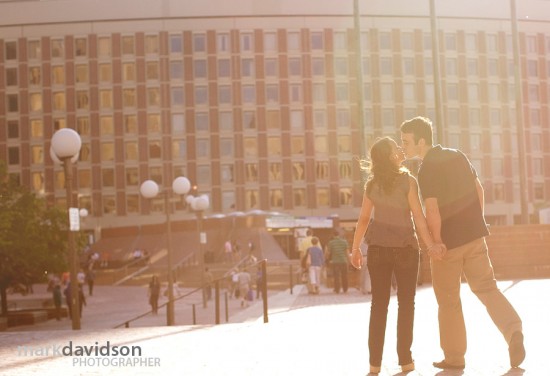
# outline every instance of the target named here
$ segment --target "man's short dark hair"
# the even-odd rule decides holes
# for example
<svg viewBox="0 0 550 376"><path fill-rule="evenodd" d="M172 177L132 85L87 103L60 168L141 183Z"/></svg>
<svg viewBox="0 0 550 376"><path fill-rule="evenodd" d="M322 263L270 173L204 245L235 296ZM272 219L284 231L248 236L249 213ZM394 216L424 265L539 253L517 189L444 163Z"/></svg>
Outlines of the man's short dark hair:
<svg viewBox="0 0 550 376"><path fill-rule="evenodd" d="M430 119L422 116L417 116L417 117L404 121L401 125L400 129L402 133L410 134L411 133L413 134L416 145L420 139L424 139L427 145L433 145L433 134L432 123Z"/></svg>

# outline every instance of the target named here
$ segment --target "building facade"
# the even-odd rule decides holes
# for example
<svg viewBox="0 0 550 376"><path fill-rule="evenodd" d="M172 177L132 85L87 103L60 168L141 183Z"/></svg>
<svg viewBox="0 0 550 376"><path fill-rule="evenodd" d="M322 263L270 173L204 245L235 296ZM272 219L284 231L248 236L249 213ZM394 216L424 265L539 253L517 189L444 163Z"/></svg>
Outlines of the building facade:
<svg viewBox="0 0 550 376"><path fill-rule="evenodd" d="M50 140L55 130L70 126L80 134L83 144L75 171L74 187L79 205L91 213L83 225L100 236L102 229L162 222L165 204L140 197L140 183L150 178L167 188L176 176L189 177L196 193L208 193L211 204L208 214L258 210L282 212L297 216L338 216L342 222L355 222L361 204L364 179L358 163L377 136L399 137L399 123L418 114L435 120L435 84L429 4L413 4L408 1L360 1L360 53L355 44L353 1L304 0L294 1L144 1L124 0L70 1L0 1L0 155L13 177L57 205L65 204L64 173L50 158ZM471 159L485 187L488 222L495 224L513 224L520 213L520 189L512 33L509 7L496 0L470 1L437 5L437 24L440 76L442 141L447 146L461 148ZM523 123L525 132L527 187L530 214L547 205L550 197L550 133L548 106L550 91L550 1L531 0L518 3ZM176 203L175 219L192 218L183 201Z"/></svg>

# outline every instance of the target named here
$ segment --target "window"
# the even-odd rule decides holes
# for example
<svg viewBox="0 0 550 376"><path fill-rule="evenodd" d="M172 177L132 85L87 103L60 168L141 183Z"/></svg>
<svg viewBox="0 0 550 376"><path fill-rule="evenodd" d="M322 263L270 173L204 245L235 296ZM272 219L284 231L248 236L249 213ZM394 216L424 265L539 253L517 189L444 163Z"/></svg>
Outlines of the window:
<svg viewBox="0 0 550 376"><path fill-rule="evenodd" d="M7 42L3 45L5 45L6 51L6 60L13 60L17 59L17 46L16 42Z"/></svg>
<svg viewBox="0 0 550 376"><path fill-rule="evenodd" d="M206 52L206 38L205 34L194 34L193 37L193 51L196 52Z"/></svg>
<svg viewBox="0 0 550 376"><path fill-rule="evenodd" d="M324 58L314 58L316 57L312 58L312 64L311 69L313 77L314 76L324 76L325 74L325 63Z"/></svg>
<svg viewBox="0 0 550 376"><path fill-rule="evenodd" d="M19 138L19 125L17 121L8 121L8 125L7 134L8 139L14 139Z"/></svg>
<svg viewBox="0 0 550 376"><path fill-rule="evenodd" d="M289 85L290 97L290 102L293 103L301 103L302 101L302 85L298 83L293 83Z"/></svg>
<svg viewBox="0 0 550 376"><path fill-rule="evenodd" d="M295 155L304 155L305 151L305 141L303 136L292 136L291 139L291 153Z"/></svg>
<svg viewBox="0 0 550 376"><path fill-rule="evenodd" d="M493 197L494 201L504 201L505 199L505 191L504 184L500 183L495 183L493 186Z"/></svg>
<svg viewBox="0 0 550 376"><path fill-rule="evenodd" d="M329 162L327 161L317 161L315 165L315 175L317 180L328 180L329 176Z"/></svg>
<svg viewBox="0 0 550 376"><path fill-rule="evenodd" d="M172 143L172 156L173 158L182 159L186 159L187 157L187 150L186 141L184 140L174 140Z"/></svg>
<svg viewBox="0 0 550 376"><path fill-rule="evenodd" d="M268 130L271 129L280 129L280 115L278 110L270 110L266 111L266 126Z"/></svg>
<svg viewBox="0 0 550 376"><path fill-rule="evenodd" d="M266 59L265 60L265 76L268 77L277 77L278 75L278 63L277 59L273 58L268 58Z"/></svg>
<svg viewBox="0 0 550 376"><path fill-rule="evenodd" d="M382 83L381 86L381 99L384 101L393 101L394 97L393 92L393 84L391 83Z"/></svg>
<svg viewBox="0 0 550 376"><path fill-rule="evenodd" d="M304 162L293 162L292 165L292 172L293 180L298 180L303 181L305 178L305 171Z"/></svg>
<svg viewBox="0 0 550 376"><path fill-rule="evenodd" d="M233 139L227 138L221 138L220 141L220 155L222 158L225 157L234 157L234 143Z"/></svg>
<svg viewBox="0 0 550 376"><path fill-rule="evenodd" d="M334 72L336 76L347 76L348 74L348 62L346 58L339 57L335 59L335 61Z"/></svg>
<svg viewBox="0 0 550 376"><path fill-rule="evenodd" d="M198 105L206 105L208 102L208 96L207 87L205 86L195 86L194 94L195 100L195 104Z"/></svg>
<svg viewBox="0 0 550 376"><path fill-rule="evenodd" d="M125 115L124 118L124 129L125 133L130 134L138 134L137 117L134 115Z"/></svg>
<svg viewBox="0 0 550 376"><path fill-rule="evenodd" d="M92 187L91 176L91 170L79 170L78 173L78 184L79 188L82 188L89 189Z"/></svg>
<svg viewBox="0 0 550 376"><path fill-rule="evenodd" d="M182 80L184 79L184 75L183 62L181 61L173 61L171 62L170 63L170 78L173 80Z"/></svg>
<svg viewBox="0 0 550 376"><path fill-rule="evenodd" d="M392 47L391 39L391 35L390 32L380 32L379 35L379 41L380 45L379 46L381 50L390 50Z"/></svg>
<svg viewBox="0 0 550 376"><path fill-rule="evenodd" d="M326 111L324 110L314 110L313 117L314 127L318 129L326 129L327 127L327 120Z"/></svg>
<svg viewBox="0 0 550 376"><path fill-rule="evenodd" d="M481 135L479 134L470 134L470 150L473 151L480 151L481 149Z"/></svg>
<svg viewBox="0 0 550 376"><path fill-rule="evenodd" d="M349 128L351 124L350 118L350 114L349 110L345 109L338 109L336 115L336 124L338 128Z"/></svg>
<svg viewBox="0 0 550 376"><path fill-rule="evenodd" d="M380 58L380 73L383 75L392 75L393 73L392 60L390 57L384 57Z"/></svg>
<svg viewBox="0 0 550 376"><path fill-rule="evenodd" d="M231 96L232 90L231 86L227 85L220 85L218 88L218 102L220 105L225 104L230 105L232 102L232 98Z"/></svg>
<svg viewBox="0 0 550 376"><path fill-rule="evenodd" d="M283 193L281 189L272 189L269 191L270 197L270 206L274 208L279 208L283 206Z"/></svg>
<svg viewBox="0 0 550 376"><path fill-rule="evenodd" d="M227 53L225 52L230 52L230 37L228 33L221 33L217 35L217 51Z"/></svg>
<svg viewBox="0 0 550 376"><path fill-rule="evenodd" d="M323 50L324 48L323 33L321 32L311 32L311 50Z"/></svg>
<svg viewBox="0 0 550 376"><path fill-rule="evenodd" d="M162 157L161 148L161 142L160 140L156 140L154 141L149 141L148 146L148 150L149 158L152 159L159 159Z"/></svg>
<svg viewBox="0 0 550 376"><path fill-rule="evenodd" d="M255 113L251 111L244 111L243 114L243 122L242 126L244 130L249 129L256 129L256 126Z"/></svg>
<svg viewBox="0 0 550 376"><path fill-rule="evenodd" d="M323 136L317 135L314 140L314 147L315 153L316 155L323 154L327 154L328 152L328 141L327 136Z"/></svg>
<svg viewBox="0 0 550 376"><path fill-rule="evenodd" d="M290 51L300 51L301 49L301 37L299 32L288 32L287 35L287 49Z"/></svg>
<svg viewBox="0 0 550 376"><path fill-rule="evenodd" d="M55 66L53 67L52 68L52 76L53 84L62 85L65 83L65 76L64 67L62 66Z"/></svg>
<svg viewBox="0 0 550 376"><path fill-rule="evenodd" d="M289 76L301 76L302 72L301 63L301 59L299 58L290 58L288 59L289 71Z"/></svg>
<svg viewBox="0 0 550 376"><path fill-rule="evenodd" d="M254 104L256 100L255 86L251 85L243 85L242 88L242 101L243 103L247 103Z"/></svg>
<svg viewBox="0 0 550 376"><path fill-rule="evenodd" d="M136 90L133 88L125 88L127 89L123 89L123 107L128 107L135 108L136 106Z"/></svg>
<svg viewBox="0 0 550 376"><path fill-rule="evenodd" d="M102 174L102 186L105 187L114 187L115 180L114 169L110 168L106 168L108 169L102 169L101 176ZM128 170L127 168L126 174L128 177ZM135 169L136 175L137 173L137 169Z"/></svg>
<svg viewBox="0 0 550 376"><path fill-rule="evenodd" d="M446 61L446 73L447 75L456 76L457 74L457 59L453 58L447 58Z"/></svg>
<svg viewBox="0 0 550 376"><path fill-rule="evenodd" d="M478 74L478 60L476 59L468 59L467 64L467 69L468 75L473 76L477 76Z"/></svg>
<svg viewBox="0 0 550 376"><path fill-rule="evenodd" d="M225 77L231 77L230 60L228 59L222 59L218 60L218 77L222 78Z"/></svg>
<svg viewBox="0 0 550 376"><path fill-rule="evenodd" d="M75 55L78 57L86 57L87 55L87 39L85 38L75 38Z"/></svg>
<svg viewBox="0 0 550 376"><path fill-rule="evenodd" d="M171 92L171 104L174 106L184 106L184 91L183 87L172 87Z"/></svg>
<svg viewBox="0 0 550 376"><path fill-rule="evenodd" d="M42 94L40 93L30 93L29 96L30 107L30 111L33 112L42 111Z"/></svg>
<svg viewBox="0 0 550 376"><path fill-rule="evenodd" d="M274 32L267 32L265 33L264 34L264 51L267 52L277 52L277 34Z"/></svg>
<svg viewBox="0 0 550 376"><path fill-rule="evenodd" d="M466 51L473 52L477 52L477 38L475 34L466 34L465 43L466 47Z"/></svg>
<svg viewBox="0 0 550 376"><path fill-rule="evenodd" d="M321 103L326 101L326 88L325 83L313 83L312 88L312 96L313 102Z"/></svg>
<svg viewBox="0 0 550 376"><path fill-rule="evenodd" d="M224 111L219 113L219 127L221 131L233 131L233 116L232 112L226 111Z"/></svg>
<svg viewBox="0 0 550 376"><path fill-rule="evenodd" d="M405 83L403 86L403 95L404 101L408 101L407 102L416 100L415 91L415 84L413 83Z"/></svg>
<svg viewBox="0 0 550 376"><path fill-rule="evenodd" d="M206 61L205 59L202 59L198 60L194 60L194 77L195 79L200 78L198 79L207 77L207 66Z"/></svg>
<svg viewBox="0 0 550 376"><path fill-rule="evenodd" d="M240 38L240 48L241 52L252 52L253 50L253 37L252 33L251 33L245 32L247 33L241 33Z"/></svg>
<svg viewBox="0 0 550 376"><path fill-rule="evenodd" d="M267 85L266 86L266 102L267 104L271 104L278 103L279 101L279 88L277 84L269 84Z"/></svg>
<svg viewBox="0 0 550 376"><path fill-rule="evenodd" d="M101 145L101 159L103 162L108 161L114 161L114 154L115 156L114 149L114 143L112 142L103 142Z"/></svg>
<svg viewBox="0 0 550 376"><path fill-rule="evenodd" d="M103 214L115 214L116 212L116 201L114 196L103 196Z"/></svg>
<svg viewBox="0 0 550 376"><path fill-rule="evenodd" d="M76 106L78 110L88 110L89 108L89 98L88 91L81 90L76 92Z"/></svg>
<svg viewBox="0 0 550 376"><path fill-rule="evenodd" d="M269 163L269 180L272 182L282 182L282 167L281 163L275 162L273 163Z"/></svg>
<svg viewBox="0 0 550 376"><path fill-rule="evenodd" d="M280 156L282 153L281 141L280 137L268 137L267 140L267 147L268 155L273 156Z"/></svg>
<svg viewBox="0 0 550 376"><path fill-rule="evenodd" d="M541 158L533 158L532 162L533 164L533 175L537 176L541 176L544 174L543 163L543 159Z"/></svg>
<svg viewBox="0 0 550 376"><path fill-rule="evenodd" d="M536 60L528 60L527 63L527 72L529 77L538 77L538 64Z"/></svg>
<svg viewBox="0 0 550 376"><path fill-rule="evenodd" d="M339 174L340 178L345 179L351 179L352 177L352 162L350 161L340 161L339 164Z"/></svg>
<svg viewBox="0 0 550 376"><path fill-rule="evenodd" d="M503 176L503 160L498 158L493 158L491 161L492 171L492 175L495 176L499 176L497 177Z"/></svg>
<svg viewBox="0 0 550 376"><path fill-rule="evenodd" d="M339 135L337 138L338 153L351 153L351 136L347 135Z"/></svg>
<svg viewBox="0 0 550 376"><path fill-rule="evenodd" d="M64 40L62 39L55 39L51 40L51 55L52 59L59 58L64 58Z"/></svg>
<svg viewBox="0 0 550 376"><path fill-rule="evenodd" d="M445 35L445 46L446 50L455 50L457 49L456 44L456 36L457 35L448 33L446 34Z"/></svg>
<svg viewBox="0 0 550 376"><path fill-rule="evenodd" d="M206 112L196 112L195 115L195 130L198 132L208 132L209 130L209 122L208 113Z"/></svg>
<svg viewBox="0 0 550 376"><path fill-rule="evenodd" d="M544 201L545 199L544 188L544 184L542 183L536 183L533 185L534 195L534 199L538 201Z"/></svg>
<svg viewBox="0 0 550 376"><path fill-rule="evenodd" d="M103 83L107 83L106 82L110 83L112 80L112 73L111 64L105 64L107 63L103 64L99 64L99 81Z"/></svg>
<svg viewBox="0 0 550 376"><path fill-rule="evenodd" d="M491 137L491 151L494 152L498 152L502 150L502 135L500 134L492 134Z"/></svg>
<svg viewBox="0 0 550 376"><path fill-rule="evenodd" d="M134 55L135 53L135 47L134 36L123 36L122 39L122 55Z"/></svg>
<svg viewBox="0 0 550 376"><path fill-rule="evenodd" d="M100 134L103 136L113 136L114 134L114 128L113 117L111 116L101 116L100 119Z"/></svg>
<svg viewBox="0 0 550 376"><path fill-rule="evenodd" d="M108 58L112 56L111 39L110 37L99 37L98 40L98 56L101 58Z"/></svg>
<svg viewBox="0 0 550 376"><path fill-rule="evenodd" d="M487 48L487 52L497 52L498 48L497 41L497 36L493 34L488 34L486 37Z"/></svg>
<svg viewBox="0 0 550 376"><path fill-rule="evenodd" d="M139 195L135 194L127 194L126 197L126 210L127 214L135 214L139 213Z"/></svg>
<svg viewBox="0 0 550 376"><path fill-rule="evenodd" d="M304 118L303 111L299 110L293 110L291 111L290 112L290 128L293 130L303 130L304 128Z"/></svg>
<svg viewBox="0 0 550 376"><path fill-rule="evenodd" d="M103 109L112 109L112 94L111 90L100 90L99 94L100 98L100 108Z"/></svg>
<svg viewBox="0 0 550 376"><path fill-rule="evenodd" d="M32 189L36 192L38 192L43 193L45 189L45 182L44 173L42 172L33 172L31 176L32 182Z"/></svg>
<svg viewBox="0 0 550 376"><path fill-rule="evenodd" d="M259 195L257 190L246 190L245 193L245 201L246 209L251 209L256 208L259 202Z"/></svg>
<svg viewBox="0 0 550 376"><path fill-rule="evenodd" d="M346 32L335 32L333 38L334 36L334 49L337 51L346 51L347 53L347 36Z"/></svg>
<svg viewBox="0 0 550 376"><path fill-rule="evenodd" d="M77 120L77 132L82 136L90 136L91 132L90 131L90 122L88 117L78 117Z"/></svg>
<svg viewBox="0 0 550 376"><path fill-rule="evenodd" d="M416 75L415 74L415 70L414 59L412 58L403 58L403 75L410 76Z"/></svg>
<svg viewBox="0 0 550 376"><path fill-rule="evenodd" d="M160 92L159 88L155 87L151 87L153 88L147 88L147 105L152 107L156 107L160 106Z"/></svg>
<svg viewBox="0 0 550 376"><path fill-rule="evenodd" d="M21 162L20 161L19 147L8 147L8 164L11 165L17 165Z"/></svg>
<svg viewBox="0 0 550 376"><path fill-rule="evenodd" d="M248 58L246 58L241 60L241 76L244 77L249 77L253 78L255 75L254 59Z"/></svg>
<svg viewBox="0 0 550 376"><path fill-rule="evenodd" d="M159 66L157 61L150 61L146 63L146 79L149 80L158 80L159 78Z"/></svg>
<svg viewBox="0 0 550 376"><path fill-rule="evenodd" d="M454 83L448 83L447 86L447 100L453 101L457 101L458 99L458 85Z"/></svg>
<svg viewBox="0 0 550 376"><path fill-rule="evenodd" d="M352 193L352 188L342 187L339 191L340 205L351 205Z"/></svg>
<svg viewBox="0 0 550 376"><path fill-rule="evenodd" d="M88 72L88 66L86 65L76 65L75 68L75 81L77 84L80 83L88 83L89 79Z"/></svg>
<svg viewBox="0 0 550 376"><path fill-rule="evenodd" d="M29 70L29 84L32 85L40 85L41 83L41 68L39 67L30 67Z"/></svg>
<svg viewBox="0 0 550 376"><path fill-rule="evenodd" d="M135 63L131 62L132 63L123 63L122 66L122 76L123 81L127 82L128 81L135 81L136 79L136 72Z"/></svg>
<svg viewBox="0 0 550 376"><path fill-rule="evenodd" d="M306 204L306 194L305 189L301 188L297 188L293 190L293 203L295 207L305 206Z"/></svg>
<svg viewBox="0 0 550 376"><path fill-rule="evenodd" d="M65 92L54 92L53 95L53 110L56 111L65 111L66 107L65 94Z"/></svg>
<svg viewBox="0 0 550 376"><path fill-rule="evenodd" d="M40 41L36 40L32 41L28 41L27 43L28 47L28 56L29 60L41 59L41 45Z"/></svg>
<svg viewBox="0 0 550 376"><path fill-rule="evenodd" d="M258 164L256 163L246 163L245 166L245 173L246 181L249 182L254 182L258 181Z"/></svg>
<svg viewBox="0 0 550 376"><path fill-rule="evenodd" d="M161 119L159 114L148 114L147 117L147 132L150 133L160 133L161 131Z"/></svg>
<svg viewBox="0 0 550 376"><path fill-rule="evenodd" d="M159 49L158 36L156 35L149 35L145 36L145 53L148 54L158 54Z"/></svg>
<svg viewBox="0 0 550 376"><path fill-rule="evenodd" d="M17 68L6 68L6 85L9 86L16 86L18 81L17 76Z"/></svg>
<svg viewBox="0 0 550 376"><path fill-rule="evenodd" d="M257 142L256 138L246 137L248 138L244 138L244 156L247 157L257 157L258 155Z"/></svg>
<svg viewBox="0 0 550 376"><path fill-rule="evenodd" d="M230 183L234 181L234 169L233 165L221 165L221 179L222 183Z"/></svg>

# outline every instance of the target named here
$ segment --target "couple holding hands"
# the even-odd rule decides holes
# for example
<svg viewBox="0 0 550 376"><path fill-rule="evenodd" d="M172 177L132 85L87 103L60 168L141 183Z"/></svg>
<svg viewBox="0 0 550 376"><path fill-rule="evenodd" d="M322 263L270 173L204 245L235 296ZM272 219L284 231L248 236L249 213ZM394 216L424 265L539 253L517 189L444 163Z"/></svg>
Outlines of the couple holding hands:
<svg viewBox="0 0 550 376"><path fill-rule="evenodd" d="M403 372L415 370L411 350L413 338L414 304L418 272L419 256L418 233L430 257L433 287L438 304L440 343L445 359L433 363L434 367L444 369L465 369L466 332L460 297L461 276L463 272L471 289L485 306L491 318L503 335L509 346L510 365L517 368L525 358L521 319L497 286L484 237L489 234L484 218L484 192L474 167L461 151L434 145L431 120L421 117L416 117L401 124L401 147L391 138L385 137L376 141L370 151L368 166L363 166L370 174L366 184L361 211L356 225L350 263L356 268L367 267L371 278L372 296L368 341L371 373L380 373L392 276L396 277L398 302L397 347L399 363ZM417 181L402 164L405 158L419 157L422 161ZM364 238L368 245L367 262L364 266L360 246ZM424 203L423 211L420 195Z"/></svg>

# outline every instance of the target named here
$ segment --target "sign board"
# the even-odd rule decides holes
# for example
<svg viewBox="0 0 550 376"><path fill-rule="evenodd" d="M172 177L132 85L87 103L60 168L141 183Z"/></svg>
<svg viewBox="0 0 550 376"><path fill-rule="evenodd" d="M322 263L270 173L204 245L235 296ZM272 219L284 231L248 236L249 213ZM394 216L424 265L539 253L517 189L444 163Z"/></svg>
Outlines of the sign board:
<svg viewBox="0 0 550 376"><path fill-rule="evenodd" d="M550 208L539 209L539 223L542 224L550 224Z"/></svg>
<svg viewBox="0 0 550 376"><path fill-rule="evenodd" d="M311 228L333 228L333 219L328 217L314 217L312 216L306 217L278 216L271 217L266 217L266 228L294 228L298 227Z"/></svg>
<svg viewBox="0 0 550 376"><path fill-rule="evenodd" d="M69 208L69 215L70 231L79 231L80 229L80 220L79 209L77 208Z"/></svg>

